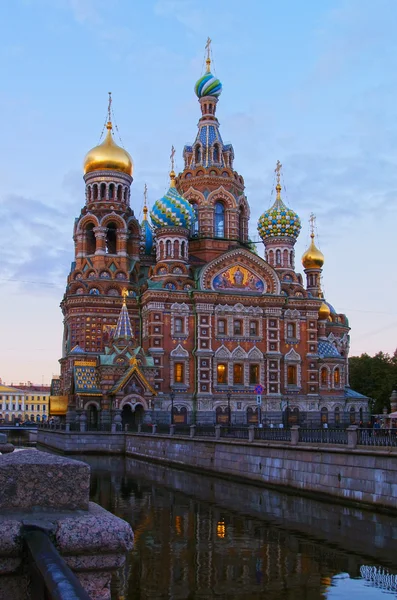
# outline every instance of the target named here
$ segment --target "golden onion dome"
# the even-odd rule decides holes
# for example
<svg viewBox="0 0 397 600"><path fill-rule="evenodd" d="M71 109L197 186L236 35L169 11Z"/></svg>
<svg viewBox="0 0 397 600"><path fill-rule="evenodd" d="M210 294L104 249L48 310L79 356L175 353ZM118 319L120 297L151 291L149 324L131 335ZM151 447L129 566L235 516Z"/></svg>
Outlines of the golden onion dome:
<svg viewBox="0 0 397 600"><path fill-rule="evenodd" d="M322 252L317 248L314 242L314 233L311 233L311 243L307 251L303 254L302 259L302 264L305 269L315 269L322 268L324 261L324 256Z"/></svg>
<svg viewBox="0 0 397 600"><path fill-rule="evenodd" d="M331 312L329 306L323 301L320 307L318 312L318 316L319 320L328 320L328 319L330 316Z"/></svg>
<svg viewBox="0 0 397 600"><path fill-rule="evenodd" d="M133 162L129 153L114 142L112 131L112 124L109 120L106 125L107 131L105 139L102 143L90 150L86 155L84 161L84 175L94 171L105 170L112 170L124 173L132 176L133 172Z"/></svg>

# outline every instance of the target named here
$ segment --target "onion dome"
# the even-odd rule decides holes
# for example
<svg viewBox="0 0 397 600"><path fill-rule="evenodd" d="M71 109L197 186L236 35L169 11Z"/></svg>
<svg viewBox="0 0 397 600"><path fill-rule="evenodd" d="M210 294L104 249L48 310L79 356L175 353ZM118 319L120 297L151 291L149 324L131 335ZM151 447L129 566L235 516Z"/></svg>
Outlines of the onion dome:
<svg viewBox="0 0 397 600"><path fill-rule="evenodd" d="M317 248L314 242L315 234L314 235L315 221L315 215L312 213L310 217L311 232L310 236L311 238L311 242L309 247L307 251L303 254L302 259L302 264L305 269L321 269L324 263L324 256L322 252Z"/></svg>
<svg viewBox="0 0 397 600"><path fill-rule="evenodd" d="M331 312L329 307L325 301L323 301L320 307L318 312L318 316L319 320L328 320L328 319L330 316Z"/></svg>
<svg viewBox="0 0 397 600"><path fill-rule="evenodd" d="M194 89L196 94L199 99L205 96L219 97L222 91L222 85L219 79L218 79L211 73L210 68L211 63L210 54L210 48L211 40L208 38L206 46L207 51L206 68L206 72L196 83Z"/></svg>
<svg viewBox="0 0 397 600"><path fill-rule="evenodd" d="M222 85L219 79L217 79L211 72L207 72L196 82L194 90L198 98L201 98L205 96L210 96L219 97L222 91Z"/></svg>
<svg viewBox="0 0 397 600"><path fill-rule="evenodd" d="M142 238L143 242L144 253L148 255L152 254L153 244L153 234L152 229L147 219L147 215L148 209L145 203L143 210L144 217L141 225Z"/></svg>
<svg viewBox="0 0 397 600"><path fill-rule="evenodd" d="M84 175L94 171L105 170L109 170L121 172L132 176L133 172L133 162L129 153L115 143L112 132L112 122L109 120L106 125L107 133L104 141L100 144L89 151L84 160Z"/></svg>
<svg viewBox="0 0 397 600"><path fill-rule="evenodd" d="M277 182L276 189L277 195L273 206L261 215L258 222L258 231L262 240L284 236L292 238L296 240L301 229L301 222L297 214L285 205L281 198L280 171L281 165L278 160L276 169L277 177Z"/></svg>
<svg viewBox="0 0 397 600"><path fill-rule="evenodd" d="M190 203L177 192L175 185L175 173L172 169L170 173L170 187L166 194L160 199L155 202L151 211L150 215L153 226L157 229L163 227L183 227L189 230L195 218L194 210Z"/></svg>

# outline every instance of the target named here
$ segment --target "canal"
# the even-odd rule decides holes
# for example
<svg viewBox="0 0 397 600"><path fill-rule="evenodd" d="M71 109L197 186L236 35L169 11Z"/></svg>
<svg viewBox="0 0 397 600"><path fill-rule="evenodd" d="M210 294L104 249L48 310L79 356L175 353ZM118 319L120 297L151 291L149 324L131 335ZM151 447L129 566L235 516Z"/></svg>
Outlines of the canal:
<svg viewBox="0 0 397 600"><path fill-rule="evenodd" d="M75 456L91 465L91 499L130 523L135 533L135 546L129 557L115 597L131 600L162 599L220 599L315 600L319 599L346 600L355 597L374 599L397 597L395 540L397 535L397 517L314 500L135 460L130 458L87 456Z"/></svg>

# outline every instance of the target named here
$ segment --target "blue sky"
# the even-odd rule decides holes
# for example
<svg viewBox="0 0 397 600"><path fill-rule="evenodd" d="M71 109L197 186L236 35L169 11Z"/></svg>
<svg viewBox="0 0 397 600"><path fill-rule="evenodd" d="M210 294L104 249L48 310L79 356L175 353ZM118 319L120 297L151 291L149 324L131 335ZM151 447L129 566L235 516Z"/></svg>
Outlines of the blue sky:
<svg viewBox="0 0 397 600"><path fill-rule="evenodd" d="M62 333L62 317L59 306L73 254L72 227L85 198L81 164L87 150L98 142L106 115L107 91L113 91L113 106L122 141L136 163L131 203L137 215L141 213L143 186L146 181L151 203L167 188L170 146L177 147L177 167L182 168L182 146L194 139L200 110L192 89L203 68L206 36L213 38L214 70L224 85L217 112L224 141L231 141L235 149L235 168L244 176L251 209L251 233L255 236L257 217L274 201L271 194L275 163L279 158L284 166L285 201L300 215L304 226L296 247L298 261L308 242L308 219L311 211L316 212L320 246L325 255L324 286L328 301L351 318L352 354L395 350L397 329L395 250L397 170L397 8L395 0L306 0L300 3L293 0L214 0L209 4L192 0L112 0L18 0L0 3L0 21L3 25L0 46L0 107L2 120L0 211L0 377L10 383L25 380L48 381L58 370Z"/></svg>

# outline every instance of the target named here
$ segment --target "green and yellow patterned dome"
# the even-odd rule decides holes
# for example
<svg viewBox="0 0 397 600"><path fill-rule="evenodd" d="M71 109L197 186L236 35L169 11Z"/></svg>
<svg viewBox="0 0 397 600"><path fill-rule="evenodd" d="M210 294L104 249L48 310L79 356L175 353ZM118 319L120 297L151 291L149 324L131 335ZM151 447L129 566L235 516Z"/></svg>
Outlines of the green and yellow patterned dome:
<svg viewBox="0 0 397 600"><path fill-rule="evenodd" d="M278 182L276 186L277 195L276 200L272 207L262 214L258 222L258 230L260 237L264 240L270 238L285 236L297 239L301 229L301 222L297 214L285 205L281 198L281 186Z"/></svg>

